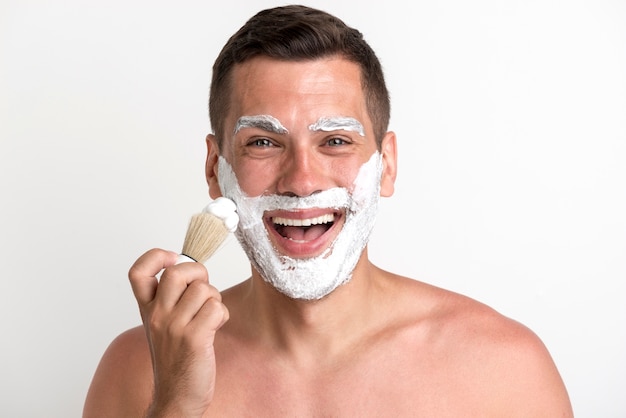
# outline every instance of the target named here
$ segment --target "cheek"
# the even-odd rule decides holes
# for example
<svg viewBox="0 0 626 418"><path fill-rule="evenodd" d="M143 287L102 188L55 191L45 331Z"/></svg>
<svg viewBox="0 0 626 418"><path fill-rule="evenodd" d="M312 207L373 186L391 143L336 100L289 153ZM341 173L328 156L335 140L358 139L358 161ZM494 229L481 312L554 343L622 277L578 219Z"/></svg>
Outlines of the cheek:
<svg viewBox="0 0 626 418"><path fill-rule="evenodd" d="M237 164L233 166L233 170L240 188L245 195L252 197L256 197L261 195L268 191L272 191L272 185L275 180L275 178L276 169L268 166L267 164L260 164L257 162L249 162L244 164Z"/></svg>
<svg viewBox="0 0 626 418"><path fill-rule="evenodd" d="M336 185L351 190L360 168L357 164L346 164L346 162L341 163L333 164L329 171Z"/></svg>
<svg viewBox="0 0 626 418"><path fill-rule="evenodd" d="M360 167L352 186L352 191L354 199L358 201L366 201L372 198L378 199L380 192L381 178L383 166L381 155L376 151L369 160Z"/></svg>

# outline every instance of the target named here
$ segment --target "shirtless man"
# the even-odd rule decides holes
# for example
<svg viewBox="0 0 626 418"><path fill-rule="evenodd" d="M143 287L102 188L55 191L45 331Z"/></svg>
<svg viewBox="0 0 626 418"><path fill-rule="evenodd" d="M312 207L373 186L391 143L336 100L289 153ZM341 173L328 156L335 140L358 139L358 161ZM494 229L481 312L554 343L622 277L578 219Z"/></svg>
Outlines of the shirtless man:
<svg viewBox="0 0 626 418"><path fill-rule="evenodd" d="M221 293L209 284L207 271L201 263L177 263L177 253L156 249L145 253L130 269L129 276L144 324L120 335L107 349L96 372L86 400L84 417L235 417L239 416L356 417L416 416L423 417L568 417L573 415L566 390L553 361L539 338L526 328L469 298L379 269L368 260L367 243L379 197L392 195L396 173L396 136L388 131L389 99L378 60L359 33L323 12L296 6L266 10L255 16L229 40L214 65L209 112L214 133L207 136L208 155L205 169L211 198L225 196L235 201L241 219L237 235L252 264L251 278Z"/></svg>

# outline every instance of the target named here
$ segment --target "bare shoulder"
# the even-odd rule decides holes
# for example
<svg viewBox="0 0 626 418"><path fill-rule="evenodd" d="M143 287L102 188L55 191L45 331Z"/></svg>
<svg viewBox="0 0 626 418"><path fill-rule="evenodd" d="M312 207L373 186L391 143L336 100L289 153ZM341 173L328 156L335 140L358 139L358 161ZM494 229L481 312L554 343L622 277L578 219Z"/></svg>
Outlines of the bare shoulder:
<svg viewBox="0 0 626 418"><path fill-rule="evenodd" d="M139 326L124 332L114 339L105 352L96 370L87 395L83 413L83 417L136 416L143 416L145 410L151 399L153 382L150 354L143 327Z"/></svg>
<svg viewBox="0 0 626 418"><path fill-rule="evenodd" d="M415 351L418 356L426 355L433 363L443 367L430 371L440 379L453 383L450 387L455 387L465 396L480 399L498 416L535 416L568 417L572 415L569 399L561 377L547 349L538 336L527 327L468 297L417 281L396 276L405 306L414 306L407 309L407 321L420 337ZM415 308L415 301L421 301L421 306Z"/></svg>

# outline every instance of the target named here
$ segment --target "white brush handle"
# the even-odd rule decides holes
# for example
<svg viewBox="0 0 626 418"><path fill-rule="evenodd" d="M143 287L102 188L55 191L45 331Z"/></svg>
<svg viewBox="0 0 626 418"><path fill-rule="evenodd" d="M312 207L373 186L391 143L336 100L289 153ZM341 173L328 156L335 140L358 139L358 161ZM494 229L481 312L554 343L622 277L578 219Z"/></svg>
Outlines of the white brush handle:
<svg viewBox="0 0 626 418"><path fill-rule="evenodd" d="M183 254L180 254L176 263L176 265L187 262L196 262L196 260L195 260L190 257Z"/></svg>

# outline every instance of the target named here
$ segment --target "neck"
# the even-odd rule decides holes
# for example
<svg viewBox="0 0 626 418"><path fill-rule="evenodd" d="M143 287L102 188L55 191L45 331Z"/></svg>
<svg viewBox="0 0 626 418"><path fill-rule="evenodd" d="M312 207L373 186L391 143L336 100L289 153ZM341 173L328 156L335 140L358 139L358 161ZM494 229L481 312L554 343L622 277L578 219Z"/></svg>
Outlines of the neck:
<svg viewBox="0 0 626 418"><path fill-rule="evenodd" d="M320 358L329 359L348 351L367 333L377 317L374 311L377 304L375 299L378 294L375 290L379 285L376 281L375 267L370 263L365 250L353 273L351 280L321 299L313 301L296 300L286 297L268 284L255 271L250 282L250 301L254 314L249 325L260 332L259 336L276 349L286 352L300 362L319 362Z"/></svg>

